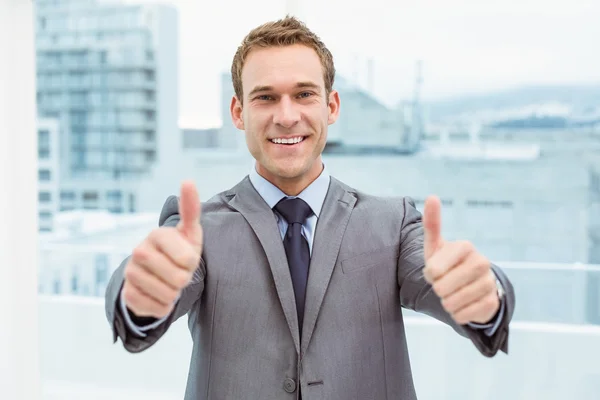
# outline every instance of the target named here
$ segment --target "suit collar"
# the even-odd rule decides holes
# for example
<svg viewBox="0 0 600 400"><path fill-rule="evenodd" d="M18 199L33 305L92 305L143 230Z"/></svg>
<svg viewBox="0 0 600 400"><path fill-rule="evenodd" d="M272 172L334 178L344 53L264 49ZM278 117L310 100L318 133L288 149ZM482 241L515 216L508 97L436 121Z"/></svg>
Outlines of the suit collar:
<svg viewBox="0 0 600 400"><path fill-rule="evenodd" d="M333 177L329 178L329 187L323 203L316 229L307 288L302 343L300 341L298 322L293 287L286 256L274 213L268 203L257 191L248 176L225 194L230 206L243 216L254 231L266 254L280 301L298 353L302 354L306 351L314 330L315 326L340 248L344 233L356 201L356 195L354 191Z"/></svg>

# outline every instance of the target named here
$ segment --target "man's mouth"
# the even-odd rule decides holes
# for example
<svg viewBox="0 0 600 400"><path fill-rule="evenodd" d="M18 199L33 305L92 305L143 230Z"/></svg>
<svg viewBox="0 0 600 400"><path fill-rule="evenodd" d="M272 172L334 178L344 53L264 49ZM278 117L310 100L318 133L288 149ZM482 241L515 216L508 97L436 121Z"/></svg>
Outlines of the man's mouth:
<svg viewBox="0 0 600 400"><path fill-rule="evenodd" d="M301 142L305 139L305 137L299 136L295 137L285 138L278 138L270 139L271 142L275 144L292 145L297 144Z"/></svg>

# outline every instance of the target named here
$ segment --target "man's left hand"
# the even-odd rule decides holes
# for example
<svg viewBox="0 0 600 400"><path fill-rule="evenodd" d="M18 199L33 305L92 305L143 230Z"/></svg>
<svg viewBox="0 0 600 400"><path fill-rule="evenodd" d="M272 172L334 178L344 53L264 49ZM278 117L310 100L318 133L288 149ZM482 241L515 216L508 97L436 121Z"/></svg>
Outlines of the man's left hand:
<svg viewBox="0 0 600 400"><path fill-rule="evenodd" d="M485 324L491 321L498 311L500 306L500 301L497 294L496 277L492 270L490 261L475 249L472 243L465 241L444 241L441 235L441 203L437 197L430 197L426 200L423 219L424 230L425 278L432 286L434 291L441 299L442 305L457 323L463 325L469 323Z"/></svg>

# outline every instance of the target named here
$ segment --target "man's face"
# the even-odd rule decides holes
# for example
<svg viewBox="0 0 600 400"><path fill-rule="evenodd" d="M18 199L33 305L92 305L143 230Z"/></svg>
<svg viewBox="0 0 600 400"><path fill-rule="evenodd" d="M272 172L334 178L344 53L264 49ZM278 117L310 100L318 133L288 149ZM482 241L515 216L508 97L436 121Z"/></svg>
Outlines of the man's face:
<svg viewBox="0 0 600 400"><path fill-rule="evenodd" d="M327 96L325 90L322 65L316 52L311 48L301 45L255 49L248 56L242 71L243 102L234 97L231 104L232 119L237 128L245 131L247 144L250 152L257 161L257 171L266 178L276 184L308 184L320 174L322 166L321 155L326 142L328 125L336 121L339 111L339 94L334 91Z"/></svg>

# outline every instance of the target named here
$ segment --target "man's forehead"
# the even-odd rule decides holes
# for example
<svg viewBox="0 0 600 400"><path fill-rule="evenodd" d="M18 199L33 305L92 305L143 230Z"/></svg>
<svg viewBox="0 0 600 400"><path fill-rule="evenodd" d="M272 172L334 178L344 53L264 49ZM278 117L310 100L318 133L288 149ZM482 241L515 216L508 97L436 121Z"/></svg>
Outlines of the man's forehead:
<svg viewBox="0 0 600 400"><path fill-rule="evenodd" d="M279 82L283 82L289 84L290 81L299 82L313 82L319 84L323 84L322 80L323 68L320 59L314 50L305 46L283 46L263 49L256 49L249 53L242 68L242 78L247 81L253 81L252 86L260 85L264 86L271 85L275 85Z"/></svg>
<svg viewBox="0 0 600 400"><path fill-rule="evenodd" d="M319 90L323 89L325 85L323 74L323 68L320 60L316 53L311 49L307 48L306 50L292 51L263 51L271 49L261 49L251 54L247 59L242 71L242 81L245 93L270 90L289 90L299 88L311 88ZM313 51L313 57L306 53Z"/></svg>

